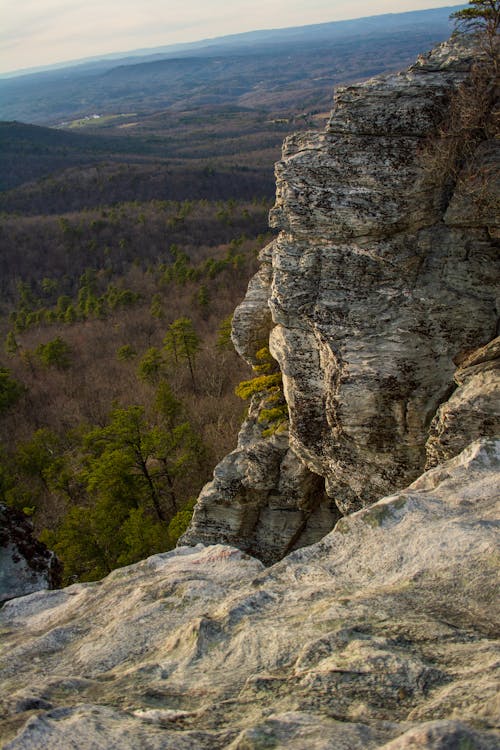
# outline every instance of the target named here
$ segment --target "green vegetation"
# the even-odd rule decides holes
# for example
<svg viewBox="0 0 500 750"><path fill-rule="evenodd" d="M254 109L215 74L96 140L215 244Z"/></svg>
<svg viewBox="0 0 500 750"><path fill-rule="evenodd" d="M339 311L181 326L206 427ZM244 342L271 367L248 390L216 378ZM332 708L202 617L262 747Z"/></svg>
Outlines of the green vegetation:
<svg viewBox="0 0 500 750"><path fill-rule="evenodd" d="M195 499L193 499L187 503L185 507L174 516L168 526L168 534L172 544L176 544L179 539L187 529L191 520L192 515L195 503Z"/></svg>
<svg viewBox="0 0 500 750"><path fill-rule="evenodd" d="M0 369L0 499L31 515L37 533L60 557L65 567L65 582L98 579L116 567L173 547L190 520L195 498L218 460L232 448L241 419L239 402L233 395L234 384L242 379L246 368L227 341L230 313L243 296L250 275L255 271L257 252L269 238L262 235L268 203L260 199L250 202L186 202L118 205L95 212L49 217L4 217L3 229L9 263L2 278L4 306L0 316L0 332L9 366ZM29 262L40 251L40 263Z"/></svg>
<svg viewBox="0 0 500 750"><path fill-rule="evenodd" d="M158 392L157 404L161 406L155 414L146 415L145 407L137 405L114 409L103 426L80 425L60 436L48 429L37 429L28 441L18 444L8 466L2 467L5 500L19 509L29 508L34 516L51 504L56 517L52 527L42 531L42 537L61 557L65 565L65 580L93 580L109 573L112 569L173 545L179 530L192 511L192 502L185 498L197 473L206 469L204 444L184 414L183 405L173 395L167 383L163 383Z"/></svg>
<svg viewBox="0 0 500 750"><path fill-rule="evenodd" d="M221 323L218 330L217 335L217 348L221 351L227 350L231 350L233 346L231 339L232 322L233 318L233 313L224 319Z"/></svg>
<svg viewBox="0 0 500 750"><path fill-rule="evenodd" d="M153 385L158 384L161 378L165 363L161 351L156 347L150 347L145 353L139 362L138 371L138 377L142 380Z"/></svg>
<svg viewBox="0 0 500 750"><path fill-rule="evenodd" d="M11 376L7 368L0 367L0 414L7 410L17 402L23 393L23 387L11 377Z"/></svg>
<svg viewBox="0 0 500 750"><path fill-rule="evenodd" d="M6 214L0 216L0 240L2 244L0 287L1 297L9 303L17 301L11 317L19 330L41 323L63 322L70 306L79 320L108 316L119 307L128 307L140 302L141 289L130 270L135 269L163 272L163 282L182 284L203 277L213 279L230 263L237 271L242 259L240 249L247 239L261 237L262 243L267 229L268 200L260 198L249 201L154 201L147 203L127 203L58 216L33 216ZM151 314L161 317L162 289L147 290ZM227 245L225 258L219 253L221 247Z"/></svg>
<svg viewBox="0 0 500 750"><path fill-rule="evenodd" d="M57 338L44 344L41 344L36 348L35 353L43 365L47 367L54 367L61 370L67 370L71 365L71 347L60 337Z"/></svg>
<svg viewBox="0 0 500 750"><path fill-rule="evenodd" d="M485 34L489 37L493 37L497 34L500 23L500 0L469 0L468 6L451 14L451 18L455 20L456 29L461 31Z"/></svg>
<svg viewBox="0 0 500 750"><path fill-rule="evenodd" d="M186 362L189 370L193 389L196 390L196 384L194 371L195 367L196 356L200 348L200 340L195 330L191 319L187 317L183 317L174 321L169 327L163 341L165 351L177 366L180 362Z"/></svg>
<svg viewBox="0 0 500 750"><path fill-rule="evenodd" d="M282 385L282 376L277 364L271 355L268 348L264 347L255 354L258 364L254 365L253 369L256 374L254 378L240 382L235 389L236 395L245 400L256 396L261 403L258 420L262 424L266 425L262 435L266 437L286 429L288 425L288 408L284 397Z"/></svg>

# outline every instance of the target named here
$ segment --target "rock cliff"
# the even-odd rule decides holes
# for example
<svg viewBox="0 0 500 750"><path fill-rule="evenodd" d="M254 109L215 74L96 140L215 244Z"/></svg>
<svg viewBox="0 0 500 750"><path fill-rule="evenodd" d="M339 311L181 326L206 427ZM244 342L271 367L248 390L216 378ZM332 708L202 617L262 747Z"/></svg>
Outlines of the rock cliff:
<svg viewBox="0 0 500 750"><path fill-rule="evenodd" d="M261 254L261 267L234 316L233 339L239 353L252 365L259 348L268 344L281 369L290 419L289 434L263 439L255 404L241 433L238 448L217 467L214 480L200 495L191 527L182 540L187 543L227 541L270 563L294 548L319 539L333 527L340 514L349 514L408 484L424 470L427 451L431 462L456 455L465 445L473 421L477 422L473 437L496 433L499 413L490 415L498 382L490 364L484 375L464 369L466 358L485 345L496 335L499 267L496 237L498 226L498 141L483 139L453 180L428 157L438 133L449 116L451 98L470 73L474 52L460 45L445 43L401 74L385 76L339 90L326 132L294 135L285 141L282 160L276 165L277 197L270 221L280 234ZM472 392L486 378L490 384L490 397L482 396L487 414L471 416L463 437L449 435L442 450L437 444L452 423L447 410L477 409ZM456 393L444 407L458 382L463 387L469 382L461 407ZM479 423L490 425L484 434Z"/></svg>
<svg viewBox="0 0 500 750"><path fill-rule="evenodd" d="M102 581L54 591L40 591L9 601L1 608L0 729L4 750L134 749L170 750L494 750L500 746L498 683L499 571L499 340L496 335L494 220L485 207L497 198L493 182L495 144L483 140L476 148L480 174L469 159L457 180L429 178L428 138L446 117L447 101L471 68L470 53L445 44L405 73L341 90L327 132L288 140L278 169L277 203L272 220L282 229L276 241L262 252L262 264L235 316L234 337L238 349L251 364L267 341L280 365L290 418L288 431L271 433L262 416L262 397L254 398L235 450L216 468L213 482L203 489L186 541L230 542L179 548L116 571Z"/></svg>
<svg viewBox="0 0 500 750"><path fill-rule="evenodd" d="M25 515L0 503L0 603L12 598L25 595L41 589L54 588L61 585L61 577L62 569L57 557L33 536L33 527Z"/></svg>

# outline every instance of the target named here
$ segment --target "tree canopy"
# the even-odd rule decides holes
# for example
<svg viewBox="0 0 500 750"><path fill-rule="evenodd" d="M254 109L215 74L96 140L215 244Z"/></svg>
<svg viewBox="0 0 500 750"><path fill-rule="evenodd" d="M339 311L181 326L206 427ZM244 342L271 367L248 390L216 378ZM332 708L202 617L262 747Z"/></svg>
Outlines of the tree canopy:
<svg viewBox="0 0 500 750"><path fill-rule="evenodd" d="M468 6L451 14L451 18L455 20L456 29L459 31L470 32L485 32L488 36L492 37L497 34L500 21L500 0L469 0Z"/></svg>
<svg viewBox="0 0 500 750"><path fill-rule="evenodd" d="M169 327L163 341L165 352L172 357L176 364L183 359L188 366L192 384L195 391L196 385L194 370L196 356L200 348L200 340L198 335L195 330L192 320L187 317L181 317L173 322Z"/></svg>
<svg viewBox="0 0 500 750"><path fill-rule="evenodd" d="M23 386L21 385L12 378L9 372L6 368L0 367L0 413L6 410L15 403L19 399L23 392Z"/></svg>

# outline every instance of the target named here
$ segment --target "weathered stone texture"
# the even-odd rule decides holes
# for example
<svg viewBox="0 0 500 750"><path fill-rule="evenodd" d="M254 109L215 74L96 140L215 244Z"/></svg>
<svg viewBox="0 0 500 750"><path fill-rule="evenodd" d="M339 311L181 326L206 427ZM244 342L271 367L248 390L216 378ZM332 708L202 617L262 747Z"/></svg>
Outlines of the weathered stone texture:
<svg viewBox="0 0 500 750"><path fill-rule="evenodd" d="M273 326L270 310L267 303L269 295L269 288L272 277L272 256L273 244L271 243L262 250L259 256L260 266L259 270L251 280L248 287L244 305L240 305L233 314L233 324L232 339L237 352L250 364L257 364L256 353L268 343L269 333Z"/></svg>
<svg viewBox="0 0 500 750"><path fill-rule="evenodd" d="M474 439L484 436L500 435L500 338L495 338L492 342L469 355L461 364L455 374L455 381L458 387L447 401L441 405L431 425L429 439L427 443L427 467L434 466L458 454Z"/></svg>
<svg viewBox="0 0 500 750"><path fill-rule="evenodd" d="M268 747L290 750L426 750L468 748L495 750L500 740L498 701L498 554L498 476L500 441L483 440L470 445L462 454L424 474L411 486L337 522L336 529L317 544L294 552L269 569L235 548L221 546L181 548L114 572L101 582L75 585L61 591L40 592L8 602L0 611L2 637L0 734L7 750L119 748L123 750L261 750Z"/></svg>
<svg viewBox="0 0 500 750"><path fill-rule="evenodd" d="M257 422L259 404L256 400L250 409L249 415L239 436L238 447L216 467L213 481L206 485L200 494L191 525L181 540L181 544L212 543L215 536L219 543L232 544L268 563L278 560L299 545L314 543L323 537L325 528L332 528L340 516L338 509L325 492L323 478L313 473L300 461L289 447L287 433L282 433L267 437L262 436L264 427Z"/></svg>
<svg viewBox="0 0 500 750"><path fill-rule="evenodd" d="M334 110L325 132L296 134L285 141L282 160L276 165L277 193L270 223L281 233L262 253L262 266L234 317L233 338L238 350L250 364L269 334L270 351L280 364L290 417L289 444L294 456L316 475L324 477L328 497L345 515L412 481L424 469L430 424L454 387L455 363L496 336L499 267L492 207L498 199L496 146L489 141L478 146L473 166L466 166L451 197L448 193L449 179L430 179L426 151L439 123L445 118L450 97L468 74L473 54L460 45L444 44L403 73L381 77L337 91ZM215 482L204 490L192 527L185 540L214 542L222 538L271 560L280 546L255 527L265 515L266 500L260 494L258 515L250 499L251 478L244 464L252 449L247 446L245 456L238 452L238 464L225 460L217 470ZM224 474L230 468L231 483L240 470L246 486L245 502L238 505L238 521L233 523ZM458 450L480 434L469 418L461 438L453 438ZM307 540L298 538L295 519L290 526L290 538L300 545ZM259 442L260 455L274 455L275 447ZM226 526L219 525L221 503L227 505ZM498 389L488 374L489 400ZM439 460L454 454L434 447ZM326 534L333 514L324 514ZM431 433L444 431L433 423ZM324 504L324 494L318 493L318 502ZM295 501L291 493L289 512ZM274 489L266 487L270 499Z"/></svg>

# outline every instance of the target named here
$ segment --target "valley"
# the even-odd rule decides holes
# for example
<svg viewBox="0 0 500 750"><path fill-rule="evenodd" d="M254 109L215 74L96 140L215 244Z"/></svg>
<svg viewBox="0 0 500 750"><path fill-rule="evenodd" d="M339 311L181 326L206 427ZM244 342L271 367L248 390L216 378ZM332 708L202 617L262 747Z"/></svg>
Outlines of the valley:
<svg viewBox="0 0 500 750"><path fill-rule="evenodd" d="M66 582L99 578L115 567L173 546L188 524L194 501L216 463L232 449L246 406L233 392L238 382L251 376L251 369L235 354L229 339L231 315L257 267L259 251L275 236L266 219L275 194L274 163L279 159L284 138L293 132L321 132L329 115L334 87L406 66L421 51L450 34L449 8L240 35L134 56L97 61L0 79L0 321L2 390L0 432L0 495L5 502L29 514L37 532L64 561ZM139 430L138 461L124 437L128 430ZM188 332L191 344L179 354Z"/></svg>

